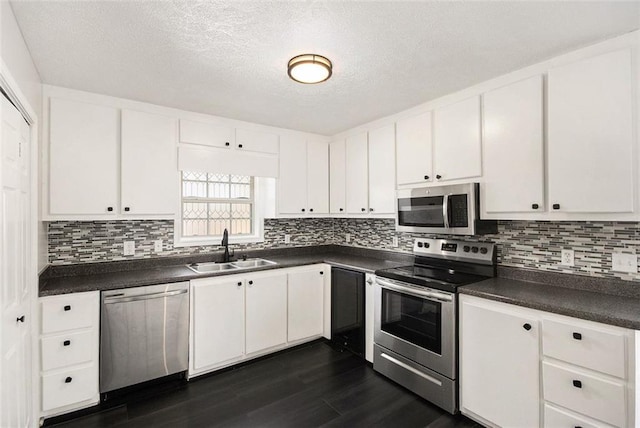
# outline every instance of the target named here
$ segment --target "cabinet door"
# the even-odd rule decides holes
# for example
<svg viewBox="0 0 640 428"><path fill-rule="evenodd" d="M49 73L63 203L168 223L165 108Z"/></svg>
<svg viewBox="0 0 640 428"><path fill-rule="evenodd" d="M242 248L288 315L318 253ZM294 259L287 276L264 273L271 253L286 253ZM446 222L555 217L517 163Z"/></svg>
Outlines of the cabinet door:
<svg viewBox="0 0 640 428"><path fill-rule="evenodd" d="M315 336L321 336L323 333L324 319L324 303L323 305L325 271L323 267L315 267L307 271L288 273L288 341L291 342Z"/></svg>
<svg viewBox="0 0 640 428"><path fill-rule="evenodd" d="M365 287L365 359L373 364L374 342L374 306L375 308L374 289L375 275L370 274L366 274Z"/></svg>
<svg viewBox="0 0 640 428"><path fill-rule="evenodd" d="M287 343L287 278L286 274L279 274L259 275L251 276L246 278L246 355Z"/></svg>
<svg viewBox="0 0 640 428"><path fill-rule="evenodd" d="M538 212L544 210L544 168L543 145L543 81L540 75L494 90L483 95L484 112L483 116L484 128L483 155L483 188L481 194L484 212L489 213L518 212Z"/></svg>
<svg viewBox="0 0 640 428"><path fill-rule="evenodd" d="M304 138L294 137L283 137L280 143L281 146L279 175L278 182L278 207L279 213L286 214L302 214L306 212L307 200L307 147Z"/></svg>
<svg viewBox="0 0 640 428"><path fill-rule="evenodd" d="M215 147L226 147L231 148L234 143L235 137L235 133L234 128L210 123L198 122L180 119L180 142L184 143L204 145Z"/></svg>
<svg viewBox="0 0 640 428"><path fill-rule="evenodd" d="M177 205L179 176L177 165L176 122L174 118L159 115L127 110L122 110L121 157L121 210L123 214L174 215Z"/></svg>
<svg viewBox="0 0 640 428"><path fill-rule="evenodd" d="M329 143L330 163L330 212L333 214L344 214L346 206L346 151L345 140L340 140Z"/></svg>
<svg viewBox="0 0 640 428"><path fill-rule="evenodd" d="M362 133L346 138L346 203L347 213L356 214L365 214L368 210L368 172L367 137L367 133Z"/></svg>
<svg viewBox="0 0 640 428"><path fill-rule="evenodd" d="M107 215L116 213L118 196L118 171L119 111L114 108L61 99L51 98L50 103L49 128L50 135L49 156L49 206L50 214L87 215Z"/></svg>
<svg viewBox="0 0 640 428"><path fill-rule="evenodd" d="M329 212L329 152L327 143L319 141L307 141L307 207L309 212L325 214Z"/></svg>
<svg viewBox="0 0 640 428"><path fill-rule="evenodd" d="M395 129L394 124L369 132L368 154L369 188L369 212L376 214L386 214L395 213Z"/></svg>
<svg viewBox="0 0 640 428"><path fill-rule="evenodd" d="M397 185L403 185L428 182L436 179L433 177L432 142L432 126L431 111L420 115L400 120L396 124L397 176Z"/></svg>
<svg viewBox="0 0 640 428"><path fill-rule="evenodd" d="M539 359L539 322L536 317L524 310L507 305L461 295L460 300L460 356L461 408L463 413L471 412L498 426L507 427L539 427L540 400Z"/></svg>
<svg viewBox="0 0 640 428"><path fill-rule="evenodd" d="M481 176L481 134L480 111L480 98L477 96L434 111L434 170L437 180L442 181Z"/></svg>
<svg viewBox="0 0 640 428"><path fill-rule="evenodd" d="M275 134L242 129L236 129L236 149L264 153L279 154L279 136Z"/></svg>
<svg viewBox="0 0 640 428"><path fill-rule="evenodd" d="M192 322L191 328L192 344L192 351L191 356L193 369L196 371L216 366L242 357L244 353L244 308L244 280L237 278L226 278L224 279L208 279L193 281L191 290L192 306L191 312Z"/></svg>
<svg viewBox="0 0 640 428"><path fill-rule="evenodd" d="M634 95L632 81L632 62L630 49L626 49L594 57L550 70L548 77L548 146L549 202L554 210L569 212L608 212L615 213L632 212L634 207L634 186L633 173L634 153L632 100Z"/></svg>

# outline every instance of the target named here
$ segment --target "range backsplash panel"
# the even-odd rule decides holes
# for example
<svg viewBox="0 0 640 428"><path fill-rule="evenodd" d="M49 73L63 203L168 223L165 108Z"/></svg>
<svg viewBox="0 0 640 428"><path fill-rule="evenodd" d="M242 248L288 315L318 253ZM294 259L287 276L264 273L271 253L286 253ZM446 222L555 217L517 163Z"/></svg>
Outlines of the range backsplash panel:
<svg viewBox="0 0 640 428"><path fill-rule="evenodd" d="M619 252L637 254L640 250L640 223L630 222L560 222L500 221L497 234L473 237L454 237L460 239L496 242L498 250L498 264L507 266L612 278L640 281L640 275L611 271L612 253ZM68 264L207 253L220 250L220 246L173 247L173 220L147 220L143 221L57 221L48 224L49 263L54 264ZM328 244L339 244L407 252L411 251L414 238L432 235L396 232L394 219L352 219L301 218L295 219L266 219L264 241L259 243L231 245L234 250L276 248ZM560 254L562 249L575 249L575 267L560 266ZM123 242L129 240L135 241L136 251L134 256L123 256ZM154 253L153 240L163 239L163 252L159 254ZM284 243L284 234L292 235L290 244ZM393 237L398 237L398 247L393 246Z"/></svg>

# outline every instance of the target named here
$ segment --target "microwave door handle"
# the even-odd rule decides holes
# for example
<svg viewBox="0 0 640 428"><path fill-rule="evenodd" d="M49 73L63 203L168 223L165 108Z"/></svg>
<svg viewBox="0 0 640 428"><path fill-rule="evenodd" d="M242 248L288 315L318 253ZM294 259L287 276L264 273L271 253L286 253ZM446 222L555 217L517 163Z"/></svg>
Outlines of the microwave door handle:
<svg viewBox="0 0 640 428"><path fill-rule="evenodd" d="M444 195L442 211L444 223L444 228L448 229L450 227L449 224L449 196L452 194L446 194L448 195Z"/></svg>

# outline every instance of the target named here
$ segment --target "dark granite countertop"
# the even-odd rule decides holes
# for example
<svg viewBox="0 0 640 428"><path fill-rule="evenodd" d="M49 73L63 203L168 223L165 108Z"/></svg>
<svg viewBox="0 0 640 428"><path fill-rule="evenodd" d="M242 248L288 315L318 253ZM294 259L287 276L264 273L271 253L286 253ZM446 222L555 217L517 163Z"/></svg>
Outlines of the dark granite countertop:
<svg viewBox="0 0 640 428"><path fill-rule="evenodd" d="M56 266L49 267L40 277L39 297L78 292L107 290L183 281L234 274L247 274L259 271L300 266L321 263L326 263L339 267L344 267L371 273L378 269L413 264L413 256L409 254L332 245L324 246L252 251L242 252L250 258L259 257L273 261L278 264L256 268L201 274L195 273L184 265L190 263L217 260L219 253L184 257L171 257L151 259Z"/></svg>
<svg viewBox="0 0 640 428"><path fill-rule="evenodd" d="M538 275L529 271L529 275L515 275L511 272L498 272L508 277L501 276L459 288L460 293L544 311L632 329L640 330L640 300L637 289L640 284L636 282L617 280L602 280L590 278L581 278L575 275L542 273ZM613 283L618 283L618 288L612 288ZM533 282L536 280L547 280L544 282ZM557 280L549 281L557 276ZM524 276L527 280L518 278Z"/></svg>

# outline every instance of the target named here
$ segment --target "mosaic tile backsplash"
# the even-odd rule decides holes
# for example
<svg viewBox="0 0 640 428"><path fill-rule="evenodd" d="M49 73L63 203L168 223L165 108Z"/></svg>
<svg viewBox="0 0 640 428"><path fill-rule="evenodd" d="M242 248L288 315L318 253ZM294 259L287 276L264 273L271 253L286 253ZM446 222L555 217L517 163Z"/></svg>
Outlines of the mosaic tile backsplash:
<svg viewBox="0 0 640 428"><path fill-rule="evenodd" d="M494 241L497 245L499 265L611 278L640 281L640 275L611 271L611 259L614 252L637 254L640 250L640 223L628 222L558 222L502 221L498 224L498 234L464 238L468 240ZM205 253L220 250L219 246L173 247L173 220L148 220L144 221L98 221L94 222L64 221L52 222L48 224L49 263L54 264L68 264ZM265 219L265 241L258 243L232 245L235 250L276 248L328 244L339 244L407 252L411 251L414 238L422 235L396 232L393 219ZM575 249L575 267L560 266L561 249ZM133 240L136 244L136 254L132 256L123 256L123 241ZM163 253L155 254L153 240L163 239ZM284 234L291 234L291 243L284 244ZM393 236L398 237L398 247L393 247ZM350 243L346 242L346 234L350 234Z"/></svg>

